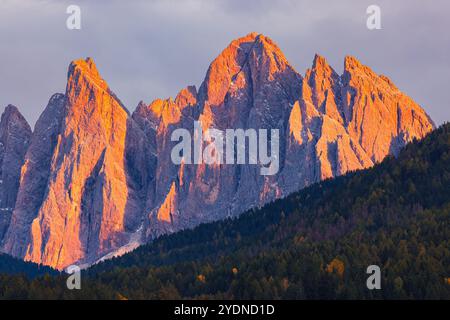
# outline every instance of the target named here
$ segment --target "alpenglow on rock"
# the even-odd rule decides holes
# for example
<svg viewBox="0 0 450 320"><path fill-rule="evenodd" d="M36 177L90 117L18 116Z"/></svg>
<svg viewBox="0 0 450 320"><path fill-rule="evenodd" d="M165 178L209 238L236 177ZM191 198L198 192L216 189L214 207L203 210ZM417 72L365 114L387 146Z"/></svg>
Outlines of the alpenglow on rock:
<svg viewBox="0 0 450 320"><path fill-rule="evenodd" d="M79 261L93 261L128 242L131 234L141 223L140 214L145 197L150 169L151 157L147 149L144 133L131 118L121 103L109 89L106 82L100 77L92 59L74 61L69 68L68 81L65 95L54 95L38 122L22 169L21 184L15 210L4 243L4 250L14 255L33 261L60 268Z"/></svg>
<svg viewBox="0 0 450 320"><path fill-rule="evenodd" d="M24 159L15 206L2 245L5 252L29 260L61 269L71 264L88 264L126 252L161 235L241 213L250 208L259 206L321 180L372 166L389 154L395 154L412 139L420 138L433 129L434 124L421 107L398 89L387 77L378 75L352 57L346 57L342 76L337 74L324 58L316 55L311 68L302 76L290 65L277 45L270 38L252 33L234 41L212 62L200 87L189 86L179 92L175 99L157 99L148 105L141 102L132 115L127 111L99 74L92 59L73 61L69 68L66 93L54 95L37 123ZM203 129L280 129L280 170L275 176L262 176L258 165L200 164L172 164L170 154L175 142L171 142L171 133L178 128L185 128L192 133L194 121L199 121Z"/></svg>

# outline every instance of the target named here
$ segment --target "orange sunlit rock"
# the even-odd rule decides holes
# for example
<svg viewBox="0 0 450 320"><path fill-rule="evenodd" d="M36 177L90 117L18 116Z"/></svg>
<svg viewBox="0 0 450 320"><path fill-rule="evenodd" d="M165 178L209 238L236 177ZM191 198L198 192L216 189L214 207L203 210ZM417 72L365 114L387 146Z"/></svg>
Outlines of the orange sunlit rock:
<svg viewBox="0 0 450 320"><path fill-rule="evenodd" d="M54 94L37 123L25 155L16 159L25 164L12 175L20 184L15 191L0 191L10 199L17 192L14 211L4 224L3 250L16 256L61 269L71 264L88 264L120 254L161 235L204 223L238 215L251 208L263 205L321 180L372 166L389 154L397 154L405 144L415 138L421 138L435 126L422 108L400 90L385 76L379 75L353 57L345 57L343 74L339 76L323 57L316 55L311 68L302 76L292 67L276 44L268 37L254 32L231 42L211 64L200 87L189 86L181 90L174 99L157 99L148 105L141 101L131 115L101 77L92 59L74 61L70 66L65 94ZM193 135L194 121L200 121L202 129L278 129L280 134L280 171L274 176L261 176L259 165L215 164L174 164L171 159L171 151L175 143L171 139L172 132L181 127ZM29 136L24 128L23 139Z"/></svg>

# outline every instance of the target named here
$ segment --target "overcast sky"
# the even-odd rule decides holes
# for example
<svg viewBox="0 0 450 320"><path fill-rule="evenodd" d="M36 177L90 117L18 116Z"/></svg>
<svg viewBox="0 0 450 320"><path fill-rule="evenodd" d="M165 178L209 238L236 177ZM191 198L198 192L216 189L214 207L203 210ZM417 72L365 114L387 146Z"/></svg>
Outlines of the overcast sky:
<svg viewBox="0 0 450 320"><path fill-rule="evenodd" d="M17 105L32 127L53 93L64 92L68 65L72 60L89 56L93 57L102 76L131 112L141 99L149 104L153 99L175 96L180 89L191 84L199 86L210 63L231 40L253 31L267 35L275 41L298 72L302 74L311 65L315 52L325 56L334 68L341 74L345 55L353 55L376 72L389 76L399 88L423 106L438 125L450 119L450 0L421 1L405 0L302 1L298 0L264 1L237 0L131 1L0 0L0 106L2 110L9 103ZM372 4L380 5L382 29L370 31L366 27L366 8ZM66 25L66 9L71 3L81 7L81 30L67 30Z"/></svg>

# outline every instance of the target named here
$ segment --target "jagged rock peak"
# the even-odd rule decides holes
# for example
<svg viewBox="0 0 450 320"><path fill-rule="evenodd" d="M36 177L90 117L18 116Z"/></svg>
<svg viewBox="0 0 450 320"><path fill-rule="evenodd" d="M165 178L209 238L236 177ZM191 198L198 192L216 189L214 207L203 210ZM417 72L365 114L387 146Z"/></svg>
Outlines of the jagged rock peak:
<svg viewBox="0 0 450 320"><path fill-rule="evenodd" d="M20 112L19 111L17 107L11 104L10 104L6 106L3 114L16 113Z"/></svg>
<svg viewBox="0 0 450 320"><path fill-rule="evenodd" d="M316 75L320 75L320 77L330 77L334 79L338 78L339 76L336 72L329 64L327 60L322 56L318 54L315 54L311 70L312 73Z"/></svg>
<svg viewBox="0 0 450 320"><path fill-rule="evenodd" d="M283 53L274 41L265 35L252 32L243 37L233 40L217 57L210 65L210 71L219 71L224 72L234 70L233 66L237 64L241 68L245 63L249 62L249 58L260 59L265 54L270 60L266 62L275 62L278 66L283 67L288 64L288 63ZM254 53L253 57L249 57L250 52Z"/></svg>
<svg viewBox="0 0 450 320"><path fill-rule="evenodd" d="M344 62L344 74L347 73L353 74L355 73L364 74L377 77L379 76L369 67L361 63L358 59L353 56L349 55L345 57Z"/></svg>
<svg viewBox="0 0 450 320"><path fill-rule="evenodd" d="M85 59L80 59L72 61L69 67L69 73L68 77L71 78L69 77L77 72L77 71L87 76L91 77L92 80L96 81L100 81L104 83L106 86L106 83L101 77L95 63L92 58L89 57Z"/></svg>
<svg viewBox="0 0 450 320"><path fill-rule="evenodd" d="M180 91L177 95L175 99L175 103L179 106L182 107L196 104L197 100L197 90L195 86L188 86Z"/></svg>
<svg viewBox="0 0 450 320"><path fill-rule="evenodd" d="M132 117L139 122L142 120L138 118L145 118L153 124L152 126L156 127L160 124L166 126L170 124L177 123L181 118L183 109L190 106L195 106L197 103L197 90L195 86L187 86L178 93L175 99L171 97L164 99L157 98L147 105L142 100L138 105Z"/></svg>
<svg viewBox="0 0 450 320"><path fill-rule="evenodd" d="M230 46L235 45L240 45L241 43L248 42L255 42L258 37L262 34L260 34L256 32L252 32L242 37L235 39L232 42L231 40Z"/></svg>
<svg viewBox="0 0 450 320"><path fill-rule="evenodd" d="M66 95L70 102L72 100L81 92L93 89L99 89L104 91L112 97L122 108L128 115L130 113L121 101L109 87L106 81L101 76L93 59L89 57L88 58L75 60L70 63L68 70L68 77L66 91Z"/></svg>
<svg viewBox="0 0 450 320"><path fill-rule="evenodd" d="M143 101L141 101L143 100L139 101L138 105L136 106L135 113L141 114L145 114L147 112L148 108L147 104Z"/></svg>
<svg viewBox="0 0 450 320"><path fill-rule="evenodd" d="M148 110L147 114L149 119L154 119L158 124L161 123L165 126L169 124L178 122L180 118L181 113L179 108L174 102L172 98L164 99L165 100L157 98L148 105Z"/></svg>
<svg viewBox="0 0 450 320"><path fill-rule="evenodd" d="M11 104L7 105L9 106L6 106L1 118L2 123L11 121L20 122L24 127L27 131L31 131L31 129L28 123L24 117L20 112L17 107Z"/></svg>
<svg viewBox="0 0 450 320"><path fill-rule="evenodd" d="M64 94L60 93L56 93L54 94L53 94L49 100L49 103L47 104L53 104L59 101L63 98L64 98Z"/></svg>
<svg viewBox="0 0 450 320"><path fill-rule="evenodd" d="M210 65L205 78L199 90L199 100L207 101L209 105L219 105L223 102L224 98L230 87L236 85L237 87L246 86L247 81L256 81L263 82L285 77L299 82L302 78L288 62L281 50L269 37L253 32L243 37L233 40L214 60ZM242 73L246 73L248 78L242 77Z"/></svg>
<svg viewBox="0 0 450 320"><path fill-rule="evenodd" d="M102 79L94 62L90 57L85 59L80 59L72 61L69 66L68 71L66 94L67 94L68 98L72 98L74 94L79 93L81 87L90 87L94 86L105 91L109 91L107 83Z"/></svg>
<svg viewBox="0 0 450 320"><path fill-rule="evenodd" d="M268 37L263 34L260 34L256 32L252 32L244 36L236 39L232 41L228 47L238 47L242 44L245 43L249 43L253 45L260 46L264 47L270 50L283 56L283 54L280 49L277 45L272 39Z"/></svg>
<svg viewBox="0 0 450 320"><path fill-rule="evenodd" d="M345 70L357 69L362 67L362 65L359 60L355 57L350 55L347 55L344 60L344 66Z"/></svg>
<svg viewBox="0 0 450 320"><path fill-rule="evenodd" d="M316 53L314 57L313 62L312 68L315 69L324 68L329 67L329 65L325 57L322 56Z"/></svg>
<svg viewBox="0 0 450 320"><path fill-rule="evenodd" d="M10 104L5 107L4 111L1 116L0 125L0 138L3 143L6 143L6 139L12 136L10 135L19 136L28 141L32 131L30 126L27 121L24 117L20 112L16 106Z"/></svg>

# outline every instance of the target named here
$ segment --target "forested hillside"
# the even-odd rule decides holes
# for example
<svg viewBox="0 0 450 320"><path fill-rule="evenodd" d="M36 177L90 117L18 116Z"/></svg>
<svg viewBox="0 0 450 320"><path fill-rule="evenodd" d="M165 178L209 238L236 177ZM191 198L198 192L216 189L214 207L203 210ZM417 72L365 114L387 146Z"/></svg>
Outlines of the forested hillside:
<svg viewBox="0 0 450 320"><path fill-rule="evenodd" d="M25 262L19 259L14 258L8 255L0 253L0 278L2 274L21 274L26 276L30 278L34 278L34 277L46 274L58 274L60 273L51 268L33 263Z"/></svg>
<svg viewBox="0 0 450 320"><path fill-rule="evenodd" d="M450 123L437 129L422 140L407 145L397 158L389 157L373 168L319 183L259 209L250 211L237 218L209 224L163 237L122 257L99 264L83 274L81 291L70 291L65 286L65 277L46 277L29 280L25 277L2 275L0 281L0 298L86 298L169 299L182 298L281 299L351 299L356 298L375 299L450 299ZM382 290L368 290L366 286L366 267L373 264L381 266Z"/></svg>

